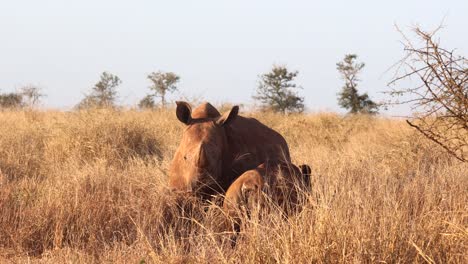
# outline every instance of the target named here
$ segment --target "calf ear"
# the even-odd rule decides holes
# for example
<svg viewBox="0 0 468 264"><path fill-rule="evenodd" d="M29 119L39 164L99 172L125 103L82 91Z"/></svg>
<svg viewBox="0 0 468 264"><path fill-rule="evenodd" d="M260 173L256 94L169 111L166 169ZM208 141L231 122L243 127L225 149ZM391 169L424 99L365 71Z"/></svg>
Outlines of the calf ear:
<svg viewBox="0 0 468 264"><path fill-rule="evenodd" d="M222 126L223 126L230 123L231 122L237 117L239 111L239 107L234 105L230 111L225 113L220 117L218 119L216 122L217 125Z"/></svg>
<svg viewBox="0 0 468 264"><path fill-rule="evenodd" d="M179 121L180 121L185 124L187 124L190 122L191 118L191 111L192 111L191 107L187 102L181 101L176 101L177 106L176 111L176 115Z"/></svg>

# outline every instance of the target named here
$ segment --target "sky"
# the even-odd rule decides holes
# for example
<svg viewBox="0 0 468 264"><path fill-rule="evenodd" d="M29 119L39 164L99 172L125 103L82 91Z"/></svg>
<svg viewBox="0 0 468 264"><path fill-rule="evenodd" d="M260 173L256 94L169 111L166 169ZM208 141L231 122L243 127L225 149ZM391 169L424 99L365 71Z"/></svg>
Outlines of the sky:
<svg viewBox="0 0 468 264"><path fill-rule="evenodd" d="M442 46L456 49L464 57L468 52L468 0L398 0L388 1L356 0L352 1L244 0L229 1L223 0L173 1L65 0L19 0L11 1L1 0L0 7L0 92L11 92L25 85L38 85L46 95L42 104L43 108L69 109L78 103L99 79L101 72L107 71L120 77L122 83L119 89L119 104L133 106L149 92L147 75L154 71L171 71L180 75L179 91L170 96L172 100L184 98L220 103L226 102L252 104L259 75L270 70L273 64L282 65L300 72L295 82L304 88L298 92L304 97L308 111L343 111L337 104L337 95L343 83L336 69L336 63L349 53L356 53L366 65L360 76L359 91L366 92L377 101L387 98L382 92L388 90L387 84L395 72L387 70L404 55L401 35L396 31L395 24L408 33L411 27L418 25L425 29L433 29L443 22L444 28L439 35ZM390 108L386 113L390 115L407 114L408 108Z"/></svg>

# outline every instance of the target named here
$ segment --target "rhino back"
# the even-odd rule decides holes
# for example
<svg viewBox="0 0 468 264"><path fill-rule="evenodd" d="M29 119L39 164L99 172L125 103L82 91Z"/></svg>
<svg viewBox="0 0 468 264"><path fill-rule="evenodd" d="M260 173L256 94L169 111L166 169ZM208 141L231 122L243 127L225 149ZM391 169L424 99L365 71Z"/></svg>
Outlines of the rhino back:
<svg viewBox="0 0 468 264"><path fill-rule="evenodd" d="M226 133L231 159L232 159L230 168L235 177L248 170L255 168L260 164L266 161L277 161L290 162L290 155L288 146L286 141L282 135L253 118L249 118L238 116L230 126L226 129Z"/></svg>

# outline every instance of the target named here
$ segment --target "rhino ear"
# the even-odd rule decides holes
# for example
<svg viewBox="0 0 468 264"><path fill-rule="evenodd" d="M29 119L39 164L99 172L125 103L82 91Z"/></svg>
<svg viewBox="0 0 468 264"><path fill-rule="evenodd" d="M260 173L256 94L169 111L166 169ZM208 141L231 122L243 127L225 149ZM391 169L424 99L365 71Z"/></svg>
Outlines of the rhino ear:
<svg viewBox="0 0 468 264"><path fill-rule="evenodd" d="M176 111L176 115L179 121L180 121L185 124L187 124L190 122L191 118L191 111L192 111L191 107L187 102L181 101L176 101L177 106Z"/></svg>
<svg viewBox="0 0 468 264"><path fill-rule="evenodd" d="M226 125L233 121L237 116L239 111L239 107L234 105L230 111L223 114L216 122L217 125L222 126Z"/></svg>
<svg viewBox="0 0 468 264"><path fill-rule="evenodd" d="M200 146L198 157L198 162L197 164L199 168L207 168L209 166L209 162L205 147L202 143Z"/></svg>

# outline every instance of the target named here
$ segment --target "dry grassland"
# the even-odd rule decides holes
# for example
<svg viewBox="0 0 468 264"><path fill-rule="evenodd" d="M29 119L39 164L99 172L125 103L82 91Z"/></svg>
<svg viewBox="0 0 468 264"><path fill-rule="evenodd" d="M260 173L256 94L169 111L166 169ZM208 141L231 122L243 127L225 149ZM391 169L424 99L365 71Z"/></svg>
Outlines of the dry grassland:
<svg viewBox="0 0 468 264"><path fill-rule="evenodd" d="M313 167L312 192L306 196L303 211L287 219L276 213L247 220L235 247L223 242L226 234L216 231L214 205L208 209L190 198L184 203L166 190L167 168L178 144L184 126L176 120L173 110L148 112L102 110L86 112L10 111L0 112L0 263L94 263L395 263L468 263L468 166L448 156L437 146L418 135L402 121L362 116L345 117L327 113L285 116L270 114L250 114L283 134L289 143L293 160L297 164L307 163Z"/></svg>

